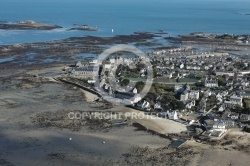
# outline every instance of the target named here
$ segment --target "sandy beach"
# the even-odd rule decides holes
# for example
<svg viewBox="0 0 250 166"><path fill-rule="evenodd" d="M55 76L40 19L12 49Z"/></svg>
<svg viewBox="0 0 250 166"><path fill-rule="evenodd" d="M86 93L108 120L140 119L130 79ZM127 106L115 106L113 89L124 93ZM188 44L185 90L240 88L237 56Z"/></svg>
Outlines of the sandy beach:
<svg viewBox="0 0 250 166"><path fill-rule="evenodd" d="M84 95L87 102L92 102L98 99L99 97L96 95L85 90L81 89L80 90Z"/></svg>
<svg viewBox="0 0 250 166"><path fill-rule="evenodd" d="M82 111L101 111L129 113L142 113L141 111L121 106L117 106L107 109L100 109L104 106L102 102L94 102L96 96L71 85L49 79L60 73L62 68L58 67L53 69L29 70L27 71L23 70L9 74L9 71L1 71L0 88L1 92L0 99L0 165L6 166L13 165L94 165L176 165L188 165L192 166L205 165L214 165L219 162L221 166L236 165L248 166L249 156L249 150L250 135L239 131L230 132L228 137L232 138L233 142L229 144L227 138L216 146L198 143L193 141L188 141L178 150L167 148L172 141L146 131L141 130L130 124L135 123L139 123L149 130L152 130L161 134L178 133L186 130L186 127L182 124L166 119L157 118L151 115L138 119L131 119L127 125L111 127L109 130L99 130L97 125L93 131L88 124L80 124L79 130L74 131L66 126L58 127L57 123L64 123L69 122L60 119L61 116L67 116L67 112ZM42 127L33 122L33 118L42 113L49 116L53 115L60 120L48 126Z"/></svg>
<svg viewBox="0 0 250 166"><path fill-rule="evenodd" d="M72 86L65 84L41 78L42 76L47 77L48 70L39 71L35 70L34 72L30 72L23 75L19 73L15 75L1 79L0 90L1 88L0 102L1 106L0 113L0 165L35 165L49 165L53 164L60 165L98 165L95 161L101 161L99 165L112 165L116 162L122 162L117 160L132 147L144 147L149 146L152 148L158 148L168 146L170 141L148 133L144 131L138 131L134 126L125 126L112 128L109 132L95 131L91 131L83 125L80 131L77 132L66 129L56 128L52 126L48 128L42 128L32 123L30 119L38 113L47 112L54 112L59 110L70 111L80 110L83 111L94 111L99 104L91 102L95 100L95 96ZM118 111L131 111L124 107L111 108ZM39 75L34 78L33 75Z"/></svg>

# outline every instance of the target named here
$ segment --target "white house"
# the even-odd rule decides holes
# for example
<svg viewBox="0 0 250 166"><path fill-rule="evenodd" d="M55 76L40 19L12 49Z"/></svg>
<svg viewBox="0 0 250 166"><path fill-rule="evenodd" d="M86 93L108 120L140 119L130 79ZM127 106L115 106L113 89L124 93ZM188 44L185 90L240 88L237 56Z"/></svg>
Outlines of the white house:
<svg viewBox="0 0 250 166"><path fill-rule="evenodd" d="M180 69L183 69L184 68L184 64L183 63L180 65Z"/></svg>
<svg viewBox="0 0 250 166"><path fill-rule="evenodd" d="M148 111L152 110L151 109L150 103L148 101L144 100L143 102L138 102L137 105L138 107L144 109Z"/></svg>
<svg viewBox="0 0 250 166"><path fill-rule="evenodd" d="M177 120L178 119L178 115L176 111L171 112L167 111L168 118L170 119Z"/></svg>
<svg viewBox="0 0 250 166"><path fill-rule="evenodd" d="M241 96L236 96L234 93L230 98L230 100L229 101L225 101L224 104L225 107L229 107L230 108L235 106L238 105L242 107L243 106L243 102L242 101L243 97Z"/></svg>
<svg viewBox="0 0 250 166"><path fill-rule="evenodd" d="M198 100L200 96L199 95L199 91L190 91L189 94L189 99L191 99Z"/></svg>
<svg viewBox="0 0 250 166"><path fill-rule="evenodd" d="M198 100L199 98L199 91L187 91L187 90L183 92L180 97L180 101L184 101L184 102L188 100Z"/></svg>
<svg viewBox="0 0 250 166"><path fill-rule="evenodd" d="M196 103L194 99L193 101L188 102L185 107L188 109L190 109L194 106L195 106Z"/></svg>
<svg viewBox="0 0 250 166"><path fill-rule="evenodd" d="M76 67L72 69L70 75L74 77L83 78L93 78L94 74L94 66L90 65L86 66L78 67ZM80 65L79 63L78 65Z"/></svg>
<svg viewBox="0 0 250 166"><path fill-rule="evenodd" d="M225 122L221 121L215 121L213 127L213 129L226 129L226 127Z"/></svg>
<svg viewBox="0 0 250 166"><path fill-rule="evenodd" d="M155 103L154 108L156 110L163 110L160 103Z"/></svg>
<svg viewBox="0 0 250 166"><path fill-rule="evenodd" d="M241 114L240 116L240 120L244 122L245 121L250 121L250 115L248 114Z"/></svg>
<svg viewBox="0 0 250 166"><path fill-rule="evenodd" d="M231 112L229 115L229 116L232 120L236 120L239 119L239 113L237 113Z"/></svg>
<svg viewBox="0 0 250 166"><path fill-rule="evenodd" d="M187 91L185 91L181 94L180 99L180 101L187 101L189 96Z"/></svg>
<svg viewBox="0 0 250 166"><path fill-rule="evenodd" d="M107 70L111 69L112 66L111 63L105 63L103 66L103 68Z"/></svg>
<svg viewBox="0 0 250 166"><path fill-rule="evenodd" d="M220 93L219 92L216 96L216 99L221 102L222 102L223 98L222 94Z"/></svg>
<svg viewBox="0 0 250 166"><path fill-rule="evenodd" d="M218 110L219 112L223 112L225 109L223 105L222 104Z"/></svg>
<svg viewBox="0 0 250 166"><path fill-rule="evenodd" d="M218 87L218 81L214 79L207 79L206 77L205 83L205 87L209 87L210 88L214 87Z"/></svg>
<svg viewBox="0 0 250 166"><path fill-rule="evenodd" d="M207 90L204 94L204 96L208 97L212 95L212 92L209 90Z"/></svg>
<svg viewBox="0 0 250 166"><path fill-rule="evenodd" d="M133 91L133 93L137 94L138 93L137 88L134 88Z"/></svg>
<svg viewBox="0 0 250 166"><path fill-rule="evenodd" d="M190 90L190 86L186 84L184 85L175 85L175 90L174 88L175 93L181 93L185 91L186 90Z"/></svg>
<svg viewBox="0 0 250 166"><path fill-rule="evenodd" d="M124 100L126 99L130 101L131 101L132 104L139 102L141 99L141 98L140 94L136 94L131 92L122 92L116 91L113 93L113 97L121 99L125 99Z"/></svg>

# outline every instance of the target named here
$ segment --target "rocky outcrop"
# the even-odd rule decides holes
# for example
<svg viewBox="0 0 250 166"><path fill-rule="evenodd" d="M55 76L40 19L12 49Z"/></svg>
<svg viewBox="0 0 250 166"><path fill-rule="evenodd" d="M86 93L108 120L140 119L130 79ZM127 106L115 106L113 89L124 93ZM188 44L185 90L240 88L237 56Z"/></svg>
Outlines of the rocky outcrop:
<svg viewBox="0 0 250 166"><path fill-rule="evenodd" d="M23 21L15 23L0 23L0 29L9 30L51 30L53 29L62 28L61 26L48 24L40 23L34 22L36 21L29 20L27 21Z"/></svg>

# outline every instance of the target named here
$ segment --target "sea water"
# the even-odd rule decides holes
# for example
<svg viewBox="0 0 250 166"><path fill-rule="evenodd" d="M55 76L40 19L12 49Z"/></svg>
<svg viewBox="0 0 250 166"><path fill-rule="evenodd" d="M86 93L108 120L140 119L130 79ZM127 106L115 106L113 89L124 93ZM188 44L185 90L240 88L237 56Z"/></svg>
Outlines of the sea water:
<svg viewBox="0 0 250 166"><path fill-rule="evenodd" d="M34 0L0 0L0 21L15 22L17 21L32 20L45 23L56 24L65 28L46 31L0 30L0 45L34 42L57 40L70 37L91 35L98 36L103 36L126 35L139 31L156 32L160 30L164 30L172 36L194 32L218 33L223 34L223 33L244 34L250 33L250 14L250 0L127 0L125 1L119 0ZM74 26L74 24L82 25L85 24L99 28L97 32L77 31L78 30L70 31L68 29Z"/></svg>

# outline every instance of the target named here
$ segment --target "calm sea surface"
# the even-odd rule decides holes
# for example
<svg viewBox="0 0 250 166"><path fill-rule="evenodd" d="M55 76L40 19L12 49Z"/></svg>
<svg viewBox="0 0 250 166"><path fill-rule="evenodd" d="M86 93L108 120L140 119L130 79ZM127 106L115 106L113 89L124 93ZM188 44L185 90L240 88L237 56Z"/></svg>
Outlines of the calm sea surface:
<svg viewBox="0 0 250 166"><path fill-rule="evenodd" d="M127 0L123 1L119 0L35 0L0 0L0 21L15 22L13 21L33 20L35 21L60 25L64 27L63 29L57 29L49 31L12 31L0 30L0 45L18 43L56 40L74 36L83 36L87 35L104 36L109 36L125 34L130 34L137 31L146 31L155 32L161 29L166 31L171 35L183 34L192 32L227 33L241 34L250 33L250 15L245 15L250 13L250 0ZM98 26L99 32L69 31L67 30L75 24L87 24L91 26ZM111 29L115 29L113 35Z"/></svg>

